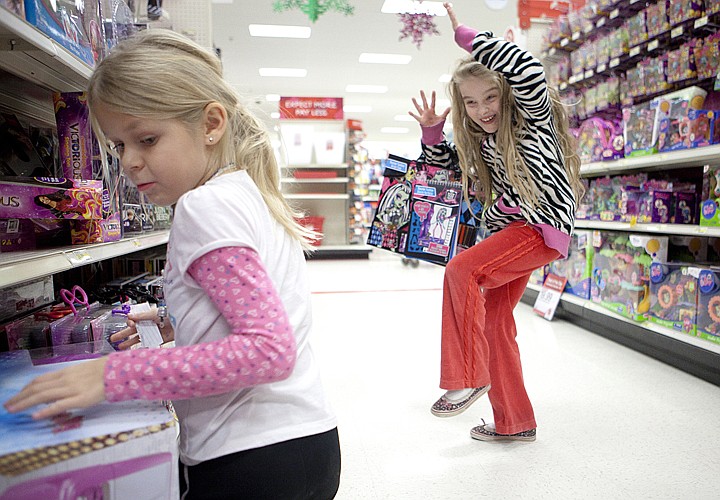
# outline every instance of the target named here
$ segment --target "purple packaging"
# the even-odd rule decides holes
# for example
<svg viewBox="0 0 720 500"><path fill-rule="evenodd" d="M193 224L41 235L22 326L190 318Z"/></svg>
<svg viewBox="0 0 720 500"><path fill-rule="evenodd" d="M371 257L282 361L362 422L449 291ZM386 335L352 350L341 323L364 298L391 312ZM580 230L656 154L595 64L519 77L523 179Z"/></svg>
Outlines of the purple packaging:
<svg viewBox="0 0 720 500"><path fill-rule="evenodd" d="M652 211L651 222L660 223L668 223L671 221L671 217L673 213L672 206L673 193L670 191L661 191L654 191L652 199Z"/></svg>
<svg viewBox="0 0 720 500"><path fill-rule="evenodd" d="M679 224L692 224L696 223L696 194L693 192L675 192L674 215L673 222Z"/></svg>
<svg viewBox="0 0 720 500"><path fill-rule="evenodd" d="M93 179L93 136L91 128L85 92L54 92L53 97L59 144L59 153L63 177L70 179L81 179L88 180Z"/></svg>
<svg viewBox="0 0 720 500"><path fill-rule="evenodd" d="M9 219L13 218L24 219L102 219L102 181L89 181L54 178L0 177L0 219Z"/></svg>

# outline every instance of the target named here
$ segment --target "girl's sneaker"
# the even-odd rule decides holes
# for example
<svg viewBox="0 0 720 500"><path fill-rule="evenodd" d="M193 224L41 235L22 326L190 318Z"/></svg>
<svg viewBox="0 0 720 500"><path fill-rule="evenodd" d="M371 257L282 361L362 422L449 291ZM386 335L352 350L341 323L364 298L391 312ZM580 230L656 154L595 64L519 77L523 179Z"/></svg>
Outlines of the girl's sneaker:
<svg viewBox="0 0 720 500"><path fill-rule="evenodd" d="M470 434L473 439L484 441L521 441L530 442L536 440L536 428L513 434L500 434L495 431L494 424L485 424L484 419L482 424L471 429Z"/></svg>
<svg viewBox="0 0 720 500"><path fill-rule="evenodd" d="M433 404L431 408L431 413L438 417L449 417L457 415L469 408L472 403L488 392L490 385L488 385L473 389L473 391L465 398L458 401L450 400L444 395Z"/></svg>

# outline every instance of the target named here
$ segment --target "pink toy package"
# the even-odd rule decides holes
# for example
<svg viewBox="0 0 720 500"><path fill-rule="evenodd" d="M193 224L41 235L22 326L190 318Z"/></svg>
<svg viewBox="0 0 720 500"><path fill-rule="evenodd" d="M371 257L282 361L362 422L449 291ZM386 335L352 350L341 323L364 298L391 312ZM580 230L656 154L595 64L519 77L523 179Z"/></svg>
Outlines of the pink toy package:
<svg viewBox="0 0 720 500"><path fill-rule="evenodd" d="M102 181L87 181L56 178L0 177L0 218L49 219L102 219Z"/></svg>

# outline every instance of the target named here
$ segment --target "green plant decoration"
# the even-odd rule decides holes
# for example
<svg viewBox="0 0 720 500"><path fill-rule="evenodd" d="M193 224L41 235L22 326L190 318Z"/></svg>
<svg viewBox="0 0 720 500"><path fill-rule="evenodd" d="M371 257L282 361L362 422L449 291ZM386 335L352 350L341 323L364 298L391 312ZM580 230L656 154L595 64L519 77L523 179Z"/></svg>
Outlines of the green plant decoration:
<svg viewBox="0 0 720 500"><path fill-rule="evenodd" d="M345 15L352 15L354 11L354 7L349 4L346 0L276 0L273 5L274 12L280 12L293 9L298 9L305 13L313 23L323 14L328 11L338 11Z"/></svg>

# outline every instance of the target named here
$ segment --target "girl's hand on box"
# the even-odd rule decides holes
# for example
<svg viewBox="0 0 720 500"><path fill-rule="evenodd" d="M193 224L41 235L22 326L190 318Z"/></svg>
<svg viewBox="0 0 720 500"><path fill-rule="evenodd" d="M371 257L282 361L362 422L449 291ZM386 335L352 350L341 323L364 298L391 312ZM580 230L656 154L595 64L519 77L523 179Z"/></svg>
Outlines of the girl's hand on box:
<svg viewBox="0 0 720 500"><path fill-rule="evenodd" d="M417 111L417 115L411 111L408 113L423 127L431 127L444 121L450 112L449 106L442 114L438 115L435 110L436 100L436 93L434 90L431 94L431 100L429 104L428 103L425 92L421 90L420 94L422 103L422 107L415 98L411 99Z"/></svg>
<svg viewBox="0 0 720 500"><path fill-rule="evenodd" d="M89 407L105 401L104 372L107 356L79 363L64 369L42 375L34 379L16 395L3 404L9 413L16 413L41 404L49 405L35 411L31 416L35 419L40 419L52 417L74 409Z"/></svg>
<svg viewBox="0 0 720 500"><path fill-rule="evenodd" d="M135 314L129 314L127 323L128 327L112 335L109 340L114 343L121 342L117 347L121 350L129 349L132 346L140 342L136 327L137 322L147 320L152 321L157 324L164 342L169 342L174 340L174 331L167 317L162 322L159 316L157 308L153 308L151 311Z"/></svg>

